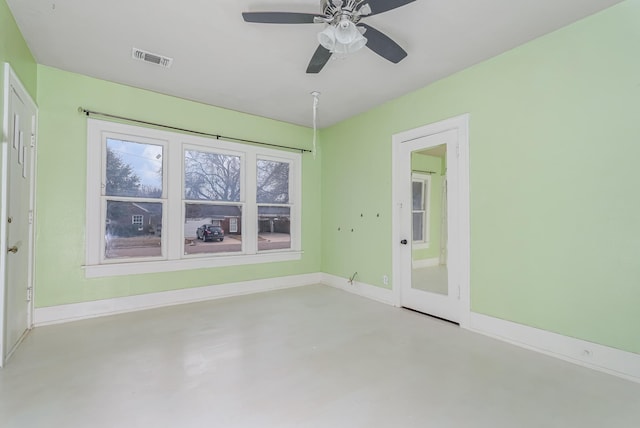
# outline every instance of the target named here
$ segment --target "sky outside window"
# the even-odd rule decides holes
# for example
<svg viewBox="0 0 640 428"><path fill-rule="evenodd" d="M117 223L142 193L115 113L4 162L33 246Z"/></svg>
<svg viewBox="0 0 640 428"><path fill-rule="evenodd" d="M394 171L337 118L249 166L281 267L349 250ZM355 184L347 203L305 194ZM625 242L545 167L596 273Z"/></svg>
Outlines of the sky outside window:
<svg viewBox="0 0 640 428"><path fill-rule="evenodd" d="M131 173L139 178L139 185L151 189L162 189L162 179L163 147L159 145L146 144L107 138L107 149L125 165L129 165L131 169Z"/></svg>

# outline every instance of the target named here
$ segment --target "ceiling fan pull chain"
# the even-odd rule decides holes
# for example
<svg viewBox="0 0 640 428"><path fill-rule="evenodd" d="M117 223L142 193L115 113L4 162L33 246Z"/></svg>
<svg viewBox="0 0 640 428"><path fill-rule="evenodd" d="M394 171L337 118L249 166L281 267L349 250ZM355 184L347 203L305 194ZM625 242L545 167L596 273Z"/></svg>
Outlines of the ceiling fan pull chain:
<svg viewBox="0 0 640 428"><path fill-rule="evenodd" d="M311 94L313 97L313 144L312 151L314 160L316 157L316 150L317 130L317 107L319 102L319 98L320 92L314 90Z"/></svg>

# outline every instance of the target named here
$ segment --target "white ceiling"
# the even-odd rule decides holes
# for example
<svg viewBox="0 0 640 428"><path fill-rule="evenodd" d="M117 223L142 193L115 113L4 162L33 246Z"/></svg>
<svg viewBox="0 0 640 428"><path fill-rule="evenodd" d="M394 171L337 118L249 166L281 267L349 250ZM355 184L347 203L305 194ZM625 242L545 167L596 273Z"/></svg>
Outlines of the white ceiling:
<svg viewBox="0 0 640 428"><path fill-rule="evenodd" d="M305 74L306 67L317 46L316 33L323 28L322 24L277 25L245 23L240 14L244 11L288 11L320 13L320 0L27 0L7 0L21 30L38 63L78 73L226 108L307 126L312 124L312 90L320 91L319 126L326 127L428 84L619 2L618 0L418 0L403 7L363 20L389 36L408 52L408 57L395 66L366 48L345 59L331 60L318 75ZM132 46L174 58L173 67L166 69L131 59Z"/></svg>

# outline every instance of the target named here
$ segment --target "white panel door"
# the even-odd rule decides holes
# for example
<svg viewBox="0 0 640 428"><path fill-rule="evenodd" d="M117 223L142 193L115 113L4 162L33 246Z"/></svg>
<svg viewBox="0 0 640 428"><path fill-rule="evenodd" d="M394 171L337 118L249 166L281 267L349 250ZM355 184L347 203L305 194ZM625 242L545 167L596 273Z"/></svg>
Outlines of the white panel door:
<svg viewBox="0 0 640 428"><path fill-rule="evenodd" d="M3 331L2 362L7 360L31 326L33 231L33 195L34 185L36 109L35 105L8 66L5 66L5 120L7 140L3 142L3 177L6 184L3 188L2 213L4 243L3 266L4 298Z"/></svg>

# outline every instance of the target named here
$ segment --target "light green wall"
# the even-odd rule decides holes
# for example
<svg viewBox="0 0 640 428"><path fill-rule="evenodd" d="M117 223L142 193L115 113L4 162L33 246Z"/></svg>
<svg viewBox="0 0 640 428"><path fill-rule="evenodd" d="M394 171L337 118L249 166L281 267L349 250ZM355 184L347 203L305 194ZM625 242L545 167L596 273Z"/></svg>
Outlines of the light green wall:
<svg viewBox="0 0 640 428"><path fill-rule="evenodd" d="M43 66L38 66L38 93L40 138L38 144L36 258L36 307L40 307L168 290L315 272L320 271L320 157L314 160L310 154L303 155L303 257L301 261L280 263L94 279L85 279L82 267L85 257L86 117L77 112L79 106L100 111L207 132L304 148L308 148L312 140L312 131L306 128L188 101L104 81Z"/></svg>
<svg viewBox="0 0 640 428"><path fill-rule="evenodd" d="M411 163L413 170L435 172L430 177L430 188L428 192L429 204L429 248L413 249L412 254L413 260L420 260L438 258L440 254L440 236L442 197L442 158L435 157L417 153L412 153Z"/></svg>
<svg viewBox="0 0 640 428"><path fill-rule="evenodd" d="M35 99L37 88L36 73L37 75L37 65L26 44L5 1L6 0L0 0L0 130L3 134L0 142L3 143L9 139L4 134L2 119L4 118L4 63L8 62L31 96ZM0 200L4 201L6 196L0 190ZM1 150L0 152L0 165L4 162Z"/></svg>
<svg viewBox="0 0 640 428"><path fill-rule="evenodd" d="M323 130L323 172L322 205L324 228L322 271L342 276L357 270L362 281L382 286L382 275L391 271L391 141L392 134L470 112L471 294L473 311L626 350L639 353L640 297L640 198L638 194L638 160L640 156L640 54L640 1L628 1L327 129ZM363 223L354 234L335 232L339 224L358 224L357 213L381 213L382 221Z"/></svg>
<svg viewBox="0 0 640 428"><path fill-rule="evenodd" d="M31 96L35 99L37 86L36 81L37 68L36 63L27 46L5 1L6 0L0 0L0 121L4 116L4 63L8 62ZM0 152L0 164L2 161L2 155ZM0 130L3 125L0 122ZM4 135L1 141L5 141Z"/></svg>
<svg viewBox="0 0 640 428"><path fill-rule="evenodd" d="M36 98L37 81L36 77L37 73L36 63L18 28L9 8L8 7L5 0L0 0L0 65L2 65L0 72L0 85L3 86L4 78L4 62L9 62L16 74L32 97ZM3 90L0 86L0 94Z"/></svg>

